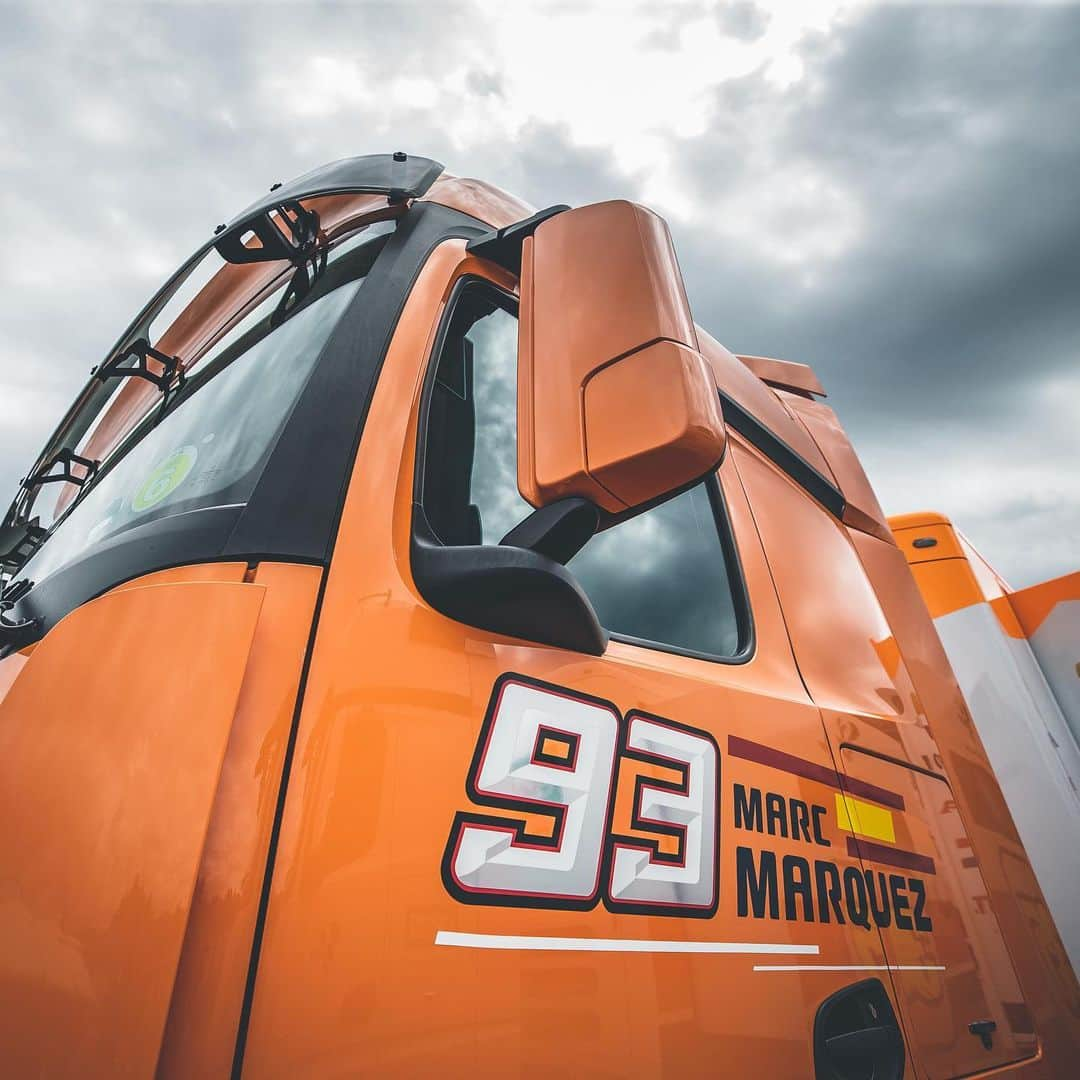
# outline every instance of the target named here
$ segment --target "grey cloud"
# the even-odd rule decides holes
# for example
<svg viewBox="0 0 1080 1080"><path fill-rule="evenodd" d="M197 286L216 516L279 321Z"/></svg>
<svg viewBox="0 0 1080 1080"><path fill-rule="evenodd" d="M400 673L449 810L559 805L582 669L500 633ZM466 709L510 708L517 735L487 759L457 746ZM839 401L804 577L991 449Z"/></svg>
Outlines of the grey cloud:
<svg viewBox="0 0 1080 1080"><path fill-rule="evenodd" d="M537 206L565 203L579 205L614 197L636 198L640 181L619 170L610 151L576 147L570 144L567 131L557 126L540 122L531 122L524 127L518 143L480 151L475 157L479 166L490 165L490 172L470 169L474 173L488 178L499 177L496 181Z"/></svg>
<svg viewBox="0 0 1080 1080"><path fill-rule="evenodd" d="M704 3L680 3L682 4L661 6L653 10L656 16L655 22L642 37L642 44L646 49L675 50L679 47L681 32L687 23L702 16L706 10Z"/></svg>
<svg viewBox="0 0 1080 1080"><path fill-rule="evenodd" d="M737 0L737 2L721 4L717 13L721 29L728 35L744 40L750 40L760 37L768 27L770 13L764 8L747 0Z"/></svg>
<svg viewBox="0 0 1080 1080"><path fill-rule="evenodd" d="M1026 462L1034 484L1073 474L1080 406L1072 406L1071 452L1048 437L1045 400L1035 392L1046 380L1077 372L1080 352L1080 203L1075 194L1080 170L1080 84L1074 68L1080 33L1079 9L931 9L887 7L869 11L840 36L810 42L804 53L809 77L785 92L771 89L760 73L724 86L708 133L685 149L699 195L720 207L712 229L680 228L676 237L698 316L729 346L813 363L873 472L909 444L933 445L937 453L912 463L919 473L881 493L893 512L936 500L942 477L965 451L972 479ZM744 245L725 243L726 221L764 168L796 181L806 169L836 185L860 212L857 238L834 257L788 265ZM1034 513L986 483L983 508L968 515L969 532L991 534L1004 571L1021 582L1076 567L1079 532L1065 496L1053 496L1054 509ZM765 149L739 160L741 130L769 130ZM811 220L805 210L791 225L796 232ZM1066 534L1058 543L1043 543L1047 531Z"/></svg>
<svg viewBox="0 0 1080 1080"><path fill-rule="evenodd" d="M289 178L335 156L388 150L390 120L376 88L391 75L423 70L430 39L462 40L465 8L445 4L425 11L422 21L395 5L350 10L334 6L311 10L275 8L272 20L254 7L181 9L156 6L96 11L4 7L5 33L0 46L0 132L7 235L0 270L3 297L0 378L9 407L50 387L49 406L23 414L0 438L0 486L9 493L87 375L147 296L213 229L277 179ZM283 109L273 78L294 72L312 53L296 47L301 42L346 58L373 80L374 92L345 114L298 121ZM412 126L417 151L443 153L451 150L434 116Z"/></svg>
<svg viewBox="0 0 1080 1080"><path fill-rule="evenodd" d="M470 90L479 96L504 96L503 80L499 74L489 71L471 70L467 77L467 84Z"/></svg>
<svg viewBox="0 0 1080 1080"><path fill-rule="evenodd" d="M1074 462L1080 411L1047 388L1078 370L1080 110L1080 7L874 7L801 44L806 78L779 88L761 70L719 85L705 134L668 140L678 176L700 209L671 223L697 318L731 348L801 359L816 366L892 512L922 503L960 506L968 533L1017 581L1075 568L1079 527ZM643 195L646 177L627 174L610 147L576 146L566 128L538 114L527 116L518 135L450 135L447 111L518 106L485 17L467 4L316 6L215 6L78 9L7 5L0 49L0 152L6 234L0 266L0 487L9 492L87 374L149 292L222 221L268 186L336 157L400 148L441 158L454 173L490 178L538 206ZM642 24L647 49L676 48L679 28L702 8L650 8ZM763 28L761 9L737 3L717 10L725 34L753 39ZM330 66L326 109L301 109L315 59ZM396 79L437 85L436 107L381 92ZM598 64L635 63L635 58L602 56ZM463 86L452 87L446 73L461 69Z"/></svg>

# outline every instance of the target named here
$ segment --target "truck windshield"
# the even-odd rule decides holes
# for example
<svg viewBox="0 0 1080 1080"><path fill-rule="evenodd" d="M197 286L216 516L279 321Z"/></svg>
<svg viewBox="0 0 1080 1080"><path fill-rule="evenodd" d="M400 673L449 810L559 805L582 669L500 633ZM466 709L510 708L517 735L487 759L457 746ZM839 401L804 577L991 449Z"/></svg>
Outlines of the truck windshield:
<svg viewBox="0 0 1080 1080"><path fill-rule="evenodd" d="M358 231L331 248L326 268L304 298L283 317L282 298L290 284L283 279L200 355L198 370L173 397L164 416L151 409L117 449L83 494L58 520L40 548L21 569L20 575L38 583L90 550L131 529L161 518L217 507L243 506L251 495L281 431L336 324L356 294L393 226L388 221Z"/></svg>

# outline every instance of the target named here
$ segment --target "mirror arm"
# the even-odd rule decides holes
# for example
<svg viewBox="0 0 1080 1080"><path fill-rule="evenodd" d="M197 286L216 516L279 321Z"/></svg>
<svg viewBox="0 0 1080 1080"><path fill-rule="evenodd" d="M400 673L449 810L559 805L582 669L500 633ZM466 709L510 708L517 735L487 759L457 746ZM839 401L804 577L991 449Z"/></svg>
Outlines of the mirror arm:
<svg viewBox="0 0 1080 1080"><path fill-rule="evenodd" d="M571 208L561 203L542 210L523 220L485 234L469 241L466 248L469 253L496 263L516 275L521 275L522 247L525 238L531 236L542 223L550 218Z"/></svg>
<svg viewBox="0 0 1080 1080"><path fill-rule="evenodd" d="M600 510L587 499L575 496L561 499L536 510L506 534L500 542L500 546L524 548L542 555L564 565L579 552L599 528Z"/></svg>
<svg viewBox="0 0 1080 1080"><path fill-rule="evenodd" d="M582 588L566 568L542 554L519 547L471 545L444 546L434 537L421 506L414 505L411 563L414 581L423 598L435 609L458 622L500 634L597 656L603 654L609 640Z"/></svg>

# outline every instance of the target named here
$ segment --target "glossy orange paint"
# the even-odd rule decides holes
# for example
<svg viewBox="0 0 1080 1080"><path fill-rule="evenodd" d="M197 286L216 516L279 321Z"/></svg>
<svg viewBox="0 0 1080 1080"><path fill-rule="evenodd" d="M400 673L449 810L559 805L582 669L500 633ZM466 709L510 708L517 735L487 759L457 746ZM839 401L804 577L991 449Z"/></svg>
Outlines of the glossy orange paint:
<svg viewBox="0 0 1080 1080"><path fill-rule="evenodd" d="M736 1076L768 1064L776 1075L803 1075L808 1063L808 1004L851 980L845 972L754 970L776 958L766 947L809 944L805 925L779 918L751 924L734 914L736 846L762 847L759 834L731 831L731 799L736 782L824 803L837 785L806 779L730 752L729 737L772 742L835 778L825 732L798 676L751 511L731 462L719 470L754 607L757 651L746 664L720 664L612 643L601 659L537 646L464 627L432 611L418 596L408 568L413 473L421 384L440 305L454 275L454 247L443 245L420 277L393 340L365 429L325 595L289 786L245 1057L245 1076L340 1074L490 1076L559 1070L577 1075L712 1075L721 1058ZM463 784L492 685L507 670L608 699L621 711L636 708L676 718L714 734L721 752L721 910L712 919L676 919L612 913L602 906L583 912L461 905L448 894L437 870L455 811L469 807ZM473 949L435 944L439 932L744 944L735 955ZM883 964L877 935L836 922L814 928L813 947L842 964ZM777 851L811 855L807 842L777 839ZM842 850L835 822L825 824L830 853Z"/></svg>
<svg viewBox="0 0 1080 1080"><path fill-rule="evenodd" d="M670 341L657 341L598 371L584 383L582 411L588 474L606 491L615 497L617 508L642 506L670 490L672 480L678 478L677 487L706 475L721 460L725 445L725 429L717 394L705 362L697 352Z"/></svg>
<svg viewBox="0 0 1080 1080"><path fill-rule="evenodd" d="M825 391L812 368L805 364L754 355L738 355L738 359L756 376L764 382L772 386L802 394L823 397L827 396Z"/></svg>
<svg viewBox="0 0 1080 1080"><path fill-rule="evenodd" d="M949 782L944 777L848 747L841 754L845 774L898 792L905 800L906 812L896 814L897 832L895 844L865 845L864 863L873 869L879 884L911 881L910 873L922 871L927 893L932 895L935 914L932 931L896 929L896 922L882 933L904 1022L917 1059L929 1078L963 1076L1034 1056L1039 1049L1033 1019L1027 1006L977 859L964 858L972 847ZM996 1023L994 1045L988 1050L967 1031L969 1023L985 1018ZM915 871L897 863L897 852L916 854ZM913 903L903 914L910 922L916 915Z"/></svg>
<svg viewBox="0 0 1080 1080"><path fill-rule="evenodd" d="M961 560L922 560L911 565L912 572L919 586L931 618L937 617L983 601L984 597L969 567Z"/></svg>
<svg viewBox="0 0 1080 1080"><path fill-rule="evenodd" d="M1080 600L1080 572L1075 572L1010 594L1009 600L1026 637L1032 637L1056 605L1071 601Z"/></svg>
<svg viewBox="0 0 1080 1080"><path fill-rule="evenodd" d="M558 280L569 253L546 252L565 324L541 304L522 303L521 381L530 386L538 364L587 339L602 363L561 377L522 408L522 491L537 503L570 491L566 477L585 475L623 507L642 499L640 469L622 449L611 403L636 391L603 383L641 380L624 361L662 342L673 376L649 390L648 405L668 419L687 403L674 389L692 356L718 386L845 492L849 510L840 522L737 434L716 472L751 606L753 650L730 664L615 641L597 658L457 624L425 604L411 576L410 547L419 416L438 329L459 279L478 275L513 294L518 279L449 239L434 249L410 291L385 358L346 495L331 568L235 562L176 568L127 583L70 614L31 651L0 660L0 812L10 827L0 835L0 1041L12 1074L214 1076L230 1071L255 939L254 984L241 1070L246 1077L385 1076L810 1076L813 1015L825 997L869 975L881 979L905 1030L908 1075L1066 1077L1080 1053L1080 990L906 560L916 549L894 543L853 450L831 412L809 400L811 372L757 365L800 393L772 387L691 322L672 257L650 265L667 282L659 309L608 297L602 319L583 299L582 265ZM466 783L494 687L509 673L597 701L622 719L634 711L684 724L717 747L716 907L691 918L629 910L598 889L579 909L462 902L439 870L459 811L475 810ZM934 928L844 919L815 877L826 862L843 881L902 875L912 923L921 881ZM676 769L623 756L611 775L610 832L644 843L651 835L633 816L639 780L680 781ZM496 190L446 177L429 195L499 223L517 208ZM916 575L947 574L950 604L967 588L986 594L964 548L961 556L913 561ZM769 854L788 876L757 911L742 868ZM735 815L748 790L778 808L765 829ZM278 805L280 826L261 938L255 927ZM993 1050L984 1050L966 1026L985 1017L998 1023ZM947 522L927 514L898 525L952 538ZM601 278L620 257L598 249L586 278ZM799 835L796 807L820 809L814 834ZM534 288L536 242L526 241L524 293ZM529 835L553 835L555 818L530 814ZM670 462L644 482L654 487L679 472Z"/></svg>
<svg viewBox="0 0 1080 1080"><path fill-rule="evenodd" d="M497 229L518 222L534 213L536 208L513 195L483 180L457 177L443 173L419 201L436 203L458 210L482 221Z"/></svg>
<svg viewBox="0 0 1080 1080"><path fill-rule="evenodd" d="M994 613L1004 633L1016 640L1027 636L1017 613L1013 593L993 569L948 520L940 515L921 514L889 518L895 540L910 566L932 619L985 601Z"/></svg>
<svg viewBox="0 0 1080 1080"><path fill-rule="evenodd" d="M626 201L612 201L565 212L544 221L523 245L518 394L518 487L526 499L538 507L571 495L586 497L608 512L621 512L702 477L721 460L725 434L714 384L698 351L697 338L667 226L656 214Z"/></svg>
<svg viewBox="0 0 1080 1080"><path fill-rule="evenodd" d="M966 891L946 900L936 876L926 885L929 896L947 909L977 912L959 932L996 959L977 971L964 963L953 976L918 972L919 989L909 993L906 974L892 972L908 1039L919 1063L932 1075L950 1076L951 1063L974 1069L966 1024L954 1015L947 1030L927 1027L923 1004L989 1001L1002 1032L1011 1030L1016 1056L1034 1055L1028 1067L1054 1077L1080 1046L1078 988L983 749L901 552L892 544L834 522L789 480L732 436L732 446L770 562L801 673L822 714L833 752L844 774L886 786L876 761L909 764L945 778L955 801L922 793L908 802L925 806L913 844L934 845L942 876ZM882 944L891 964L909 965L928 948L955 954L947 939L918 941L903 934L886 933ZM1016 978L1009 979L1002 955L1009 957L1023 988L1025 1011L1015 1007ZM974 852L987 889L971 878L964 860ZM1015 867L1025 866L1024 912L1019 911ZM1034 1029L1055 1066L1047 1066L1028 1035ZM1041 949L1034 952L1031 935L1036 926ZM932 975L940 981L931 994L925 981ZM986 913L1002 931L995 939Z"/></svg>
<svg viewBox="0 0 1080 1080"><path fill-rule="evenodd" d="M261 563L249 577L266 594L255 632L215 793L156 1072L157 1078L227 1075L231 1067L269 841L302 668L322 572L314 566ZM192 574L209 568L182 568Z"/></svg>
<svg viewBox="0 0 1080 1080"><path fill-rule="evenodd" d="M824 455L803 424L797 419L775 391L759 379L733 354L698 325L696 330L700 351L712 368L717 387L781 439L827 479L836 484L836 479Z"/></svg>
<svg viewBox="0 0 1080 1080"><path fill-rule="evenodd" d="M822 402L779 391L778 396L794 415L806 428L828 463L830 471L845 498L843 520L846 525L887 541L892 539L887 520L857 455L834 411Z"/></svg>
<svg viewBox="0 0 1080 1080"><path fill-rule="evenodd" d="M6 1073L15 1076L150 1075L155 1068L214 795L247 659L265 591L262 586L213 581L159 585L121 590L80 607L57 625L22 666L0 705L0 905L0 1036Z"/></svg>
<svg viewBox="0 0 1080 1080"><path fill-rule="evenodd" d="M895 540L908 562L912 564L951 558L963 558L964 556L959 540L950 524L946 522L921 525L905 528L896 528L895 519L890 519Z"/></svg>
<svg viewBox="0 0 1080 1080"><path fill-rule="evenodd" d="M221 562L217 563L202 563L170 568L138 577L117 586L109 593L118 593L129 589L144 588L151 585L176 584L195 582L223 582L240 583L244 581L248 570L247 564L243 562Z"/></svg>
<svg viewBox="0 0 1080 1080"><path fill-rule="evenodd" d="M818 1002L865 970L877 971L894 997L920 1070L933 1077L1012 1061L1011 1074L1054 1077L1079 1049L1075 986L990 770L900 552L891 542L834 521L737 436L719 473L755 615L756 651L747 664L719 664L612 643L600 659L534 646L456 624L426 607L411 580L408 556L417 419L424 372L441 309L463 264L451 243L436 251L398 324L364 434L326 591L291 776L245 1055L246 1076L315 1076L329 1070L360 1074L478 1076L571 1069L576 1075L709 1075L720 1056L734 1074L806 1075L808 1023ZM707 921L628 915L601 906L582 912L463 905L450 898L436 871L455 811L470 807L463 783L492 686L507 670L690 724L713 735L722 750L720 910ZM835 922L749 921L733 913L736 847L760 848L762 838L734 828L731 811L735 783L826 806L837 793L884 787L911 785L896 837L943 867L934 905L943 933L910 937ZM440 934L530 938L742 943L744 948L812 944L819 951L802 963L769 963L775 956L478 949L436 943ZM834 816L824 826L829 856L841 871L876 872L876 852L855 847ZM968 1011L991 1009L1003 1034L986 1058L964 1024ZM817 768L816 779L794 776L768 759L775 748ZM814 856L801 840L770 836L768 846L781 858ZM631 776L621 776L614 810L619 829L633 831L626 819ZM720 347L713 351L714 370L729 375ZM818 449L804 431L809 458Z"/></svg>
<svg viewBox="0 0 1080 1080"><path fill-rule="evenodd" d="M913 746L906 757L912 763L947 777L971 848L957 848L963 856L976 859L1023 992L1030 1017L1012 1015L1021 1026L1029 1019L1038 1034L1041 1056L1030 1068L1050 1077L1068 1076L1080 1049L1080 989L979 735L913 576L903 572L904 557L898 548L852 532L853 542L911 671L927 715L936 750Z"/></svg>
<svg viewBox="0 0 1080 1080"><path fill-rule="evenodd" d="M1015 591L943 514L922 513L897 515L888 519L896 540L912 568L931 616L935 619L974 604L986 603L993 610L1004 633L1014 638L1031 637L1056 606L1080 598L1080 572L1071 573ZM933 539L933 546L914 547L915 539Z"/></svg>

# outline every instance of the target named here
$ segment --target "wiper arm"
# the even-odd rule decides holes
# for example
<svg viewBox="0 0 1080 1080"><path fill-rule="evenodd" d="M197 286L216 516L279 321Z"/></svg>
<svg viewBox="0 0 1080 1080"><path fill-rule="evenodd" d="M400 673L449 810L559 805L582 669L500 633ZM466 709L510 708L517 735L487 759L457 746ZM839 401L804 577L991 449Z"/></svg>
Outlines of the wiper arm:
<svg viewBox="0 0 1080 1080"><path fill-rule="evenodd" d="M40 526L40 519L36 517L29 521L6 524L0 527L0 576L16 572L36 551L40 546L47 534L47 530Z"/></svg>
<svg viewBox="0 0 1080 1080"><path fill-rule="evenodd" d="M43 543L51 531L40 527L38 518L27 520L40 486L51 483L71 483L79 489L75 502L83 497L98 477L102 462L79 454L69 447L61 447L38 468L19 483L24 495L15 502L0 533L0 572L10 572L23 564ZM127 344L99 367L92 369L92 376L103 383L112 378L140 378L150 382L161 392L162 401L153 424L160 422L172 401L185 384L185 375L178 356L170 356L152 347L144 337ZM161 366L159 371L152 370L149 364L151 359ZM75 466L82 467L80 472L75 472Z"/></svg>
<svg viewBox="0 0 1080 1080"><path fill-rule="evenodd" d="M35 617L27 619L9 619L6 615L33 586L33 582L25 579L7 586L0 593L0 659L4 658L13 651L34 641L42 627L41 621Z"/></svg>
<svg viewBox="0 0 1080 1080"><path fill-rule="evenodd" d="M49 530L41 526L39 517L29 518L29 511L37 489L48 483L70 483L79 488L79 498L98 473L100 462L78 454L69 448L60 448L40 467L20 482L20 488L26 495L23 501L17 500L4 523L0 527L0 576L14 573L38 550L49 534ZM76 474L74 466L80 466L82 471ZM59 465L59 471L52 471Z"/></svg>

